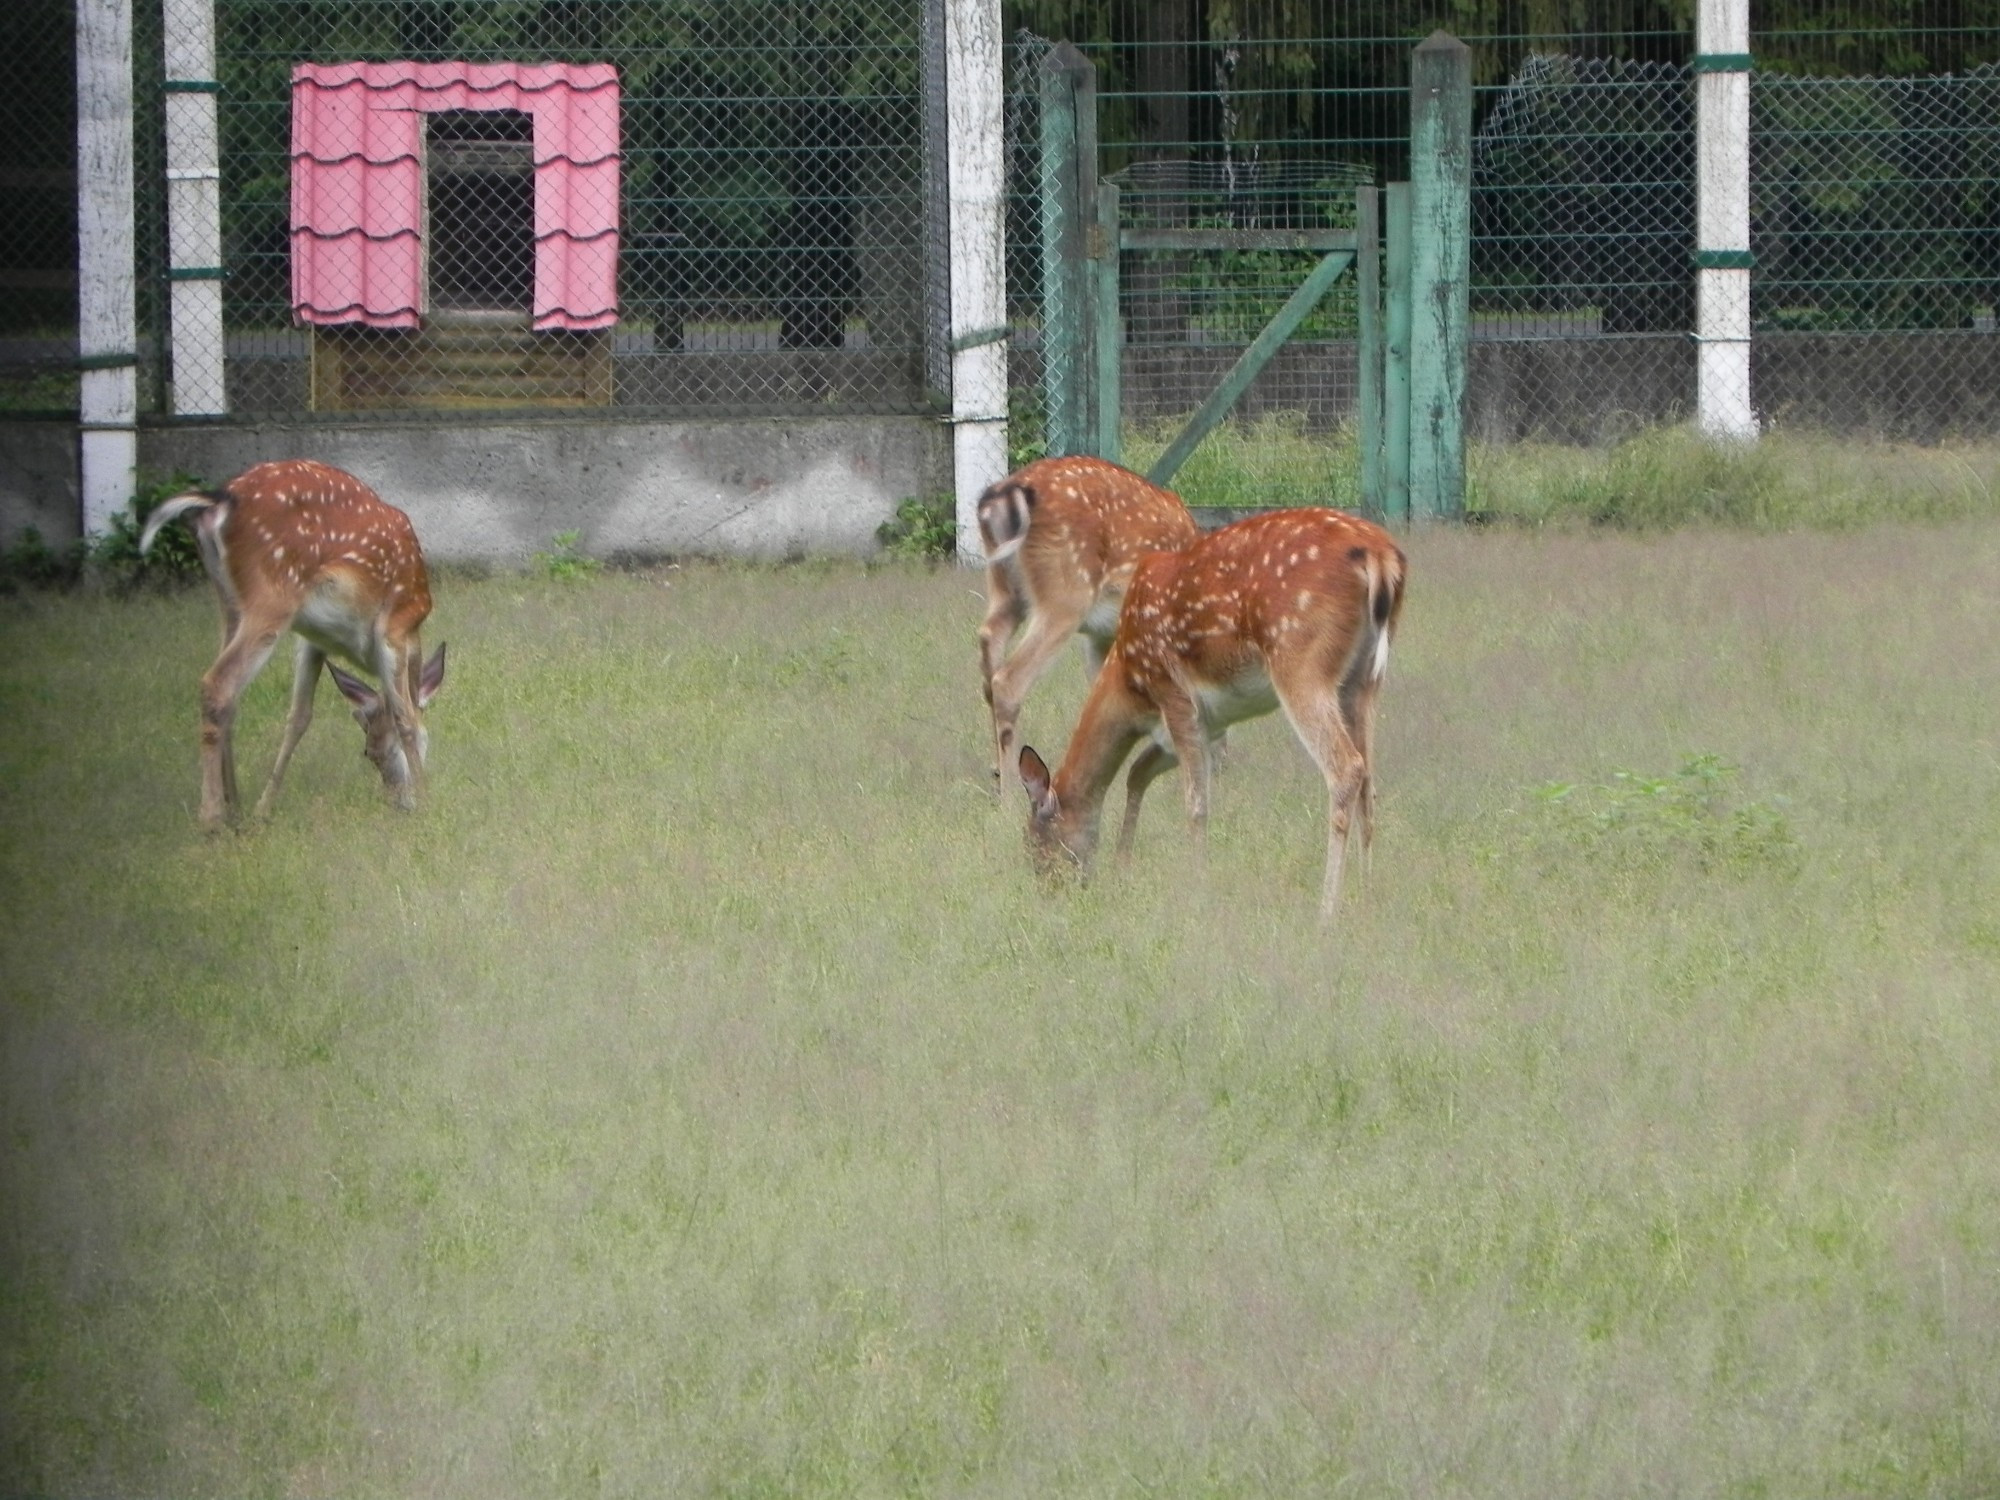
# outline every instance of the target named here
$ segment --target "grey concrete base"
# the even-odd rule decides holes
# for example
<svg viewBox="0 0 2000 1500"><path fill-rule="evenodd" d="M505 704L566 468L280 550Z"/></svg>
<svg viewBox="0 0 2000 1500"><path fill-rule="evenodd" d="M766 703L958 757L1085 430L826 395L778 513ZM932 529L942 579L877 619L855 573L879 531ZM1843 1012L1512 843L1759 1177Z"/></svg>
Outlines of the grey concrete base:
<svg viewBox="0 0 2000 1500"><path fill-rule="evenodd" d="M411 515L428 556L436 561L515 566L550 547L558 533L577 532L579 551L598 557L716 556L777 559L816 555L866 555L878 549L876 531L904 498L950 488L950 433L937 421L919 416L690 422L538 420L467 422L453 425L255 422L149 427L140 432L141 472L186 471L218 483L263 459L312 457L352 472ZM69 440L68 479L36 469L47 443L27 437L27 424L0 424L0 534L15 534L28 515L68 511L67 531L43 526L44 537L76 536L75 429L52 428Z"/></svg>
<svg viewBox="0 0 2000 1500"><path fill-rule="evenodd" d="M79 437L75 422L0 421L0 546L12 545L33 528L47 544L58 545L76 540L81 534L81 500L79 476Z"/></svg>

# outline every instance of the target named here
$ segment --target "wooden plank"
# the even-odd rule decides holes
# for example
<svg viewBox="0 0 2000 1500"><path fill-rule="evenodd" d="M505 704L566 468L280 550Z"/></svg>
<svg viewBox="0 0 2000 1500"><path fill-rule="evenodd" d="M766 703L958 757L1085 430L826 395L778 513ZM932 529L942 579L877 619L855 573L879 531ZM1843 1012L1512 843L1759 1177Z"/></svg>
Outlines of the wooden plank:
<svg viewBox="0 0 2000 1500"><path fill-rule="evenodd" d="M1383 318L1379 235L1380 191L1371 185L1356 189L1357 281L1357 404L1358 408L1357 439L1360 450L1360 502L1363 508L1379 514L1382 510L1383 390Z"/></svg>
<svg viewBox="0 0 2000 1500"><path fill-rule="evenodd" d="M1098 189L1096 229L1092 245L1095 268L1096 437L1095 454L1118 463L1122 447L1122 396L1121 365L1123 342L1120 308L1120 189L1115 183L1101 183Z"/></svg>
<svg viewBox="0 0 2000 1500"><path fill-rule="evenodd" d="M1384 339L1383 513L1395 524L1407 524L1411 518L1410 481L1411 409L1410 357L1411 317L1411 200L1409 183L1389 183L1384 196L1386 243L1386 311Z"/></svg>
<svg viewBox="0 0 2000 1500"><path fill-rule="evenodd" d="M1440 30L1413 51L1411 79L1412 266L1410 506L1413 521L1461 518L1464 510L1464 410L1469 316L1471 53L1464 43Z"/></svg>
<svg viewBox="0 0 2000 1500"><path fill-rule="evenodd" d="M1356 254L1350 249L1329 252L1242 354L1215 391L1146 474L1155 483L1166 487L1194 449L1221 420L1342 273L1352 265Z"/></svg>
<svg viewBox="0 0 2000 1500"><path fill-rule="evenodd" d="M1120 238L1123 248L1130 250L1156 250L1185 249L1218 251L1247 249L1312 251L1355 250L1357 243L1357 231L1345 229L1292 229L1150 228L1125 230Z"/></svg>
<svg viewBox="0 0 2000 1500"><path fill-rule="evenodd" d="M1040 81L1039 188L1043 314L1041 336L1046 446L1050 455L1090 452L1096 440L1095 367L1091 350L1095 329L1095 268L1088 255L1089 230L1096 213L1095 69L1071 44L1059 43L1042 59Z"/></svg>

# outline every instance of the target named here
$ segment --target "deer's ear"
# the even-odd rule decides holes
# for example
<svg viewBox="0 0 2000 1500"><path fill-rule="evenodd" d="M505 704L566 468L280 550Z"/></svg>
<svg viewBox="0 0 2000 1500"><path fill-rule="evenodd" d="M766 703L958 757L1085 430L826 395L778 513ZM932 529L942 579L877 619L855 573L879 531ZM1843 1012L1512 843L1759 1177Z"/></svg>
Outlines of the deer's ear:
<svg viewBox="0 0 2000 1500"><path fill-rule="evenodd" d="M1019 757L1019 770L1022 783L1035 812L1042 817L1052 816L1057 805L1048 767L1040 755L1030 746L1024 745Z"/></svg>
<svg viewBox="0 0 2000 1500"><path fill-rule="evenodd" d="M376 692L367 683L347 672L335 663L327 661L328 670L338 689L354 706L365 712L371 712L379 706L380 701Z"/></svg>
<svg viewBox="0 0 2000 1500"><path fill-rule="evenodd" d="M420 675L417 697L418 709L426 708L442 684L445 672L445 647L442 642L424 666Z"/></svg>

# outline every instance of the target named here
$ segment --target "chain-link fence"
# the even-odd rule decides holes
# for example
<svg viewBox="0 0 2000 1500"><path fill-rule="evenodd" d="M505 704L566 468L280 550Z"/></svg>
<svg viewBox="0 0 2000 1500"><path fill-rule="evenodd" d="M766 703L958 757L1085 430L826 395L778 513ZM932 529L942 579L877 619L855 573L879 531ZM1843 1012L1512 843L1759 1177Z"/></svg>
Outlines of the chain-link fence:
<svg viewBox="0 0 2000 1500"><path fill-rule="evenodd" d="M16 59L15 67L0 61L0 197L8 207L0 216L0 412L35 414L76 409L77 285L75 18L72 6L57 0L20 0L0 8L0 59Z"/></svg>
<svg viewBox="0 0 2000 1500"><path fill-rule="evenodd" d="M2000 29L1918 2L1874 30L1835 30L1773 5L1771 17L1790 24L1755 34L1752 97L1752 398L1763 421L1919 437L2000 427L1992 262L2000 245L1993 74ZM1590 28L1563 35L1470 34L1475 82L1474 223L1468 421L1474 439L1600 441L1695 411L1694 38L1684 16L1636 3L1589 5ZM1409 50L1430 25L1460 23L1468 7L1282 5L1180 16L1181 6L1056 0L1020 7L1046 35L1070 35L1098 66L1102 168L1113 182L1157 184L1154 212L1237 223L1259 211L1234 182L1281 182L1280 203L1327 164L1360 167L1380 183L1407 177ZM1274 306L1267 284L1300 273L1303 258L1253 254L1124 258L1124 397L1130 430L1194 408L1256 329L1217 315L1219 274L1253 325ZM1258 378L1238 412L1253 422L1286 412L1309 432L1336 433L1354 417L1349 332L1329 309ZM1010 253L1018 348L1032 349L1038 260ZM1032 129L1017 135L1015 234L1034 237ZM1032 38L1014 48L1013 96L1030 113ZM1959 76L1826 77L1872 66ZM1021 407L1033 405L1034 361L1016 357Z"/></svg>
<svg viewBox="0 0 2000 1500"><path fill-rule="evenodd" d="M1771 421L1919 437L2000 430L2000 339L1994 338L1996 293L2000 293L2000 67L1988 64L1954 77L1832 79L1759 74L1752 86L1753 390L1759 410Z"/></svg>
<svg viewBox="0 0 2000 1500"><path fill-rule="evenodd" d="M942 400L946 245L938 42L925 0L213 0L135 0L141 406L172 413L194 365L216 364L219 406L238 414L581 409L671 413L928 411ZM1911 0L1881 27L1831 31L1797 6L1758 9L1794 23L1752 35L1753 396L1765 420L1915 434L1992 430L2000 216L2000 26L1945 25L1943 4ZM1688 413L1693 403L1693 37L1676 10L1641 0L1592 0L1588 30L1558 36L1476 33L1472 367L1467 398L1475 437L1591 440ZM1097 67L1101 171L1123 188L1128 224L1338 224L1349 182L1407 177L1408 53L1426 28L1505 7L1300 0L1204 8L1168 0L1012 0L1011 17L1076 41ZM1 6L0 411L71 408L76 384L74 9L61 0ZM1304 255L1178 251L1129 254L1123 266L1126 418L1141 428L1191 409L1304 268ZM1031 57L1028 42L1010 47L1008 284L1017 453L1034 444L1042 272ZM1332 433L1352 419L1351 313L1331 299L1252 389L1243 408ZM174 214L202 169L219 170L219 241L207 251ZM195 14L212 15L212 77L190 76L175 49ZM212 148L172 132L205 96L217 125ZM189 287L220 288L212 324Z"/></svg>
<svg viewBox="0 0 2000 1500"><path fill-rule="evenodd" d="M1505 85L1484 91L1473 147L1472 344L1468 374L1468 429L1475 438L1500 441L1527 436L1586 442L1689 413L1694 403L1694 78L1685 65L1531 53Z"/></svg>
<svg viewBox="0 0 2000 1500"><path fill-rule="evenodd" d="M347 0L214 0L228 408L236 413L615 408L659 412L889 412L927 409L923 139L916 0L764 5L731 0Z"/></svg>

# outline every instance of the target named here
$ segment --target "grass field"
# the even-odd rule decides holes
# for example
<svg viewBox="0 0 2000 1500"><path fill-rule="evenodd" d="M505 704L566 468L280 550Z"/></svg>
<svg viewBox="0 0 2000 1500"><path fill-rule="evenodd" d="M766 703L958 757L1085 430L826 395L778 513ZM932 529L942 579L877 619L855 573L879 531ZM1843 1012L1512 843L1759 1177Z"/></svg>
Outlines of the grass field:
<svg viewBox="0 0 2000 1500"><path fill-rule="evenodd" d="M908 567L702 567L589 577L443 578L429 642L451 642L428 804L408 818L388 809L329 690L270 824L214 840L196 834L194 683L214 647L207 594L0 598L0 1193L0 1493L68 1496L945 1495L2000 1495L2000 520L1803 533L1420 532L1380 729L1381 833L1331 937L1314 930L1325 815L1316 775L1276 718L1233 732L1200 882L1174 794L1162 786L1131 868L1050 893L1028 874L1020 806L987 791L973 575ZM1028 738L1058 751L1084 686L1074 650L1028 702ZM274 748L284 671L253 689L239 743L252 797Z"/></svg>
<svg viewBox="0 0 2000 1500"><path fill-rule="evenodd" d="M1661 426L1640 431L1624 441L1597 447L1531 443L1468 444L1465 508L1474 521L1566 529L1593 526L1654 530L1697 524L1761 530L1853 528L1890 516L1907 522L2000 518L2000 444L1976 439L1937 444L1834 441L1815 433L1774 430L1750 447L1712 446L1690 426ZM1310 431L1296 414L1279 414L1251 422L1224 424L1202 442L1171 482L1191 505L1229 507L1299 504L1355 506L1361 490L1359 448L1353 431ZM1124 436L1124 460L1144 471L1179 432L1178 422L1131 427Z"/></svg>

